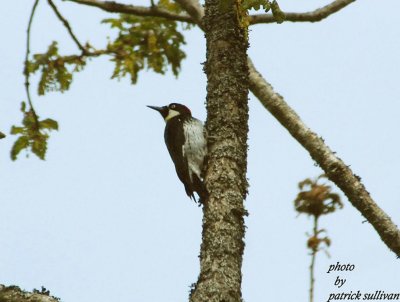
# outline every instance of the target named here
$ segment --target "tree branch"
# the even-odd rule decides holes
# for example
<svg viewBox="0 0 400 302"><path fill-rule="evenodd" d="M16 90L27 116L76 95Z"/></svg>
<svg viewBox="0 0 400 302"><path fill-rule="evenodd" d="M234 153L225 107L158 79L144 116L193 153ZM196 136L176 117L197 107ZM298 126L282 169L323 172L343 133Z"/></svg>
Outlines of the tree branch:
<svg viewBox="0 0 400 302"><path fill-rule="evenodd" d="M19 287L15 286L7 286L0 284L0 301L15 302L59 302L60 299L51 295L49 291L44 287L40 290L33 290L33 292L22 291Z"/></svg>
<svg viewBox="0 0 400 302"><path fill-rule="evenodd" d="M182 14L173 13L167 10L153 6L149 7L137 6L119 3L112 1L88 0L63 0L85 5L96 7L108 12L131 14L139 16L161 17L171 20L189 23L191 24L196 23L201 28L203 27L200 21L204 15L204 10L197 1L187 0L176 0L176 2L180 4L188 14L180 13ZM335 1L325 6L310 12L300 13L285 13L285 18L284 22L318 22L337 12L356 0L335 0ZM265 23L275 23L276 20L272 14L258 14L250 16L250 25Z"/></svg>
<svg viewBox="0 0 400 302"><path fill-rule="evenodd" d="M285 13L285 17L284 22L316 22L320 21L337 12L351 3L357 0L336 0L331 3L325 6L310 12L300 13ZM259 14L255 15L250 15L250 23L251 25L263 23L276 23L275 17L271 14Z"/></svg>
<svg viewBox="0 0 400 302"><path fill-rule="evenodd" d="M117 54L116 52L109 50L105 49L101 49L99 50L87 51L83 54L79 55L72 55L64 56L62 57L64 62L72 62L79 58L82 59L86 57L87 58L94 57L98 57L104 55L110 55Z"/></svg>
<svg viewBox="0 0 400 302"><path fill-rule="evenodd" d="M276 93L270 85L255 68L250 58L248 58L249 76L249 87L252 92L264 106L289 132L309 153L325 172L329 179L335 183L345 194L354 207L358 209L364 217L368 220L378 233L384 243L400 258L400 231L387 214L377 205L363 185L359 176L355 175L349 167L339 158L330 149L319 136L308 128L293 109L284 101L283 97ZM192 11L198 3L198 0L176 0L193 18L197 24L201 24L201 17L205 14L199 5L195 15Z"/></svg>
<svg viewBox="0 0 400 302"><path fill-rule="evenodd" d="M31 28L34 17L39 0L35 0L34 4L32 8L27 28L26 33L27 31L26 50L24 65L25 87L25 89L26 93L31 112L32 112L35 122L35 123L38 128L39 120L38 122L38 117L34 108L30 93L30 72L28 68L29 63L30 47L30 42Z"/></svg>
<svg viewBox="0 0 400 302"><path fill-rule="evenodd" d="M284 101L283 97L276 93L271 86L261 75L255 68L250 59L248 60L250 75L250 89L265 107L289 132L309 153L325 172L329 179L335 183L345 194L354 207L358 209L361 213L372 225L378 233L383 241L396 255L400 257L400 231L387 214L377 205L361 182L361 178L353 173L351 169L324 143L323 139L309 129L292 108Z"/></svg>
<svg viewBox="0 0 400 302"><path fill-rule="evenodd" d="M202 24L202 20L205 14L203 8L197 0L175 0L190 16L194 22L195 23L202 29L203 29Z"/></svg>
<svg viewBox="0 0 400 302"><path fill-rule="evenodd" d="M51 7L60 21L61 21L68 31L71 37L74 41L78 47L82 52L82 53L86 53L87 51L85 47L81 44L73 32L71 27L70 27L69 23L61 14L58 9L55 5L52 0L48 0L48 2Z"/></svg>
<svg viewBox="0 0 400 302"><path fill-rule="evenodd" d="M194 23L191 16L184 14L173 13L167 10L160 8L156 6L148 7L129 5L118 3L111 1L85 0L63 0L81 4L96 7L108 12L117 13L131 14L135 15L140 16L161 17L166 19L171 20L189 23L193 24Z"/></svg>

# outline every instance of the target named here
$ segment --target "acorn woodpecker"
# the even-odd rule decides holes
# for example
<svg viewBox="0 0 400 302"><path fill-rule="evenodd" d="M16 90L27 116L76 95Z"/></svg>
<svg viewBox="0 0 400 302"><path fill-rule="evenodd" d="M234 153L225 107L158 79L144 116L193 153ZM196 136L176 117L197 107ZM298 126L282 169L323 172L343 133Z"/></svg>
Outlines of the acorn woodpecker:
<svg viewBox="0 0 400 302"><path fill-rule="evenodd" d="M207 144L205 134L205 130L201 121L192 117L190 109L181 104L176 103L172 103L167 106L160 107L152 106L146 106L157 111L161 114L165 121L166 125L164 133L164 137L167 148L175 166L176 172L179 178L184 185L186 194L195 201L194 191L198 194L200 203L204 202L207 196L207 192L202 179L203 164L207 153Z"/></svg>

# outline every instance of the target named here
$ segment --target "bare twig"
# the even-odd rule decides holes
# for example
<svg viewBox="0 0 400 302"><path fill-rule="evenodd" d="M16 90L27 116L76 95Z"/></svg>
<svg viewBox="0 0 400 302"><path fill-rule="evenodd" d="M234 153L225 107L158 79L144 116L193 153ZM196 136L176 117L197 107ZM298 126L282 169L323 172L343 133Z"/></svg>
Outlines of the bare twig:
<svg viewBox="0 0 400 302"><path fill-rule="evenodd" d="M316 22L320 21L337 12L351 3L357 0L336 0L331 3L325 6L310 12L300 13L285 13L285 17L284 22ZM276 23L275 17L271 14L259 14L255 15L250 15L250 25L256 24L265 23Z"/></svg>
<svg viewBox="0 0 400 302"><path fill-rule="evenodd" d="M61 21L68 31L71 37L74 41L78 47L82 52L84 55L87 51L86 48L80 43L76 36L73 32L71 26L70 26L68 21L63 17L56 6L53 2L52 0L48 0L48 2L51 7L60 21Z"/></svg>
<svg viewBox="0 0 400 302"><path fill-rule="evenodd" d="M111 1L87 0L66 0L68 1L90 6L96 7L108 12L130 14L140 16L160 17L171 20L189 23L193 24L194 23L191 17L187 14L181 14L173 13L167 10L160 8L156 6L152 7L145 7L141 6L129 5L118 3Z"/></svg>
<svg viewBox="0 0 400 302"><path fill-rule="evenodd" d="M30 39L31 27L36 9L39 2L39 0L35 0L34 4L32 8L28 24L27 30L26 51L24 66L25 86L26 93L30 109L34 117L35 122L38 127L38 123L39 125L38 117L34 108L30 93L30 73L28 69L29 62L30 48Z"/></svg>
<svg viewBox="0 0 400 302"><path fill-rule="evenodd" d="M76 59L80 59L92 57L98 57L104 55L108 55L119 54L115 51L114 51L106 49L99 49L101 50L86 51L86 52L79 55L72 55L64 56L62 57L63 61L67 63L76 61Z"/></svg>
<svg viewBox="0 0 400 302"><path fill-rule="evenodd" d="M316 248L312 248L311 260L310 269L310 288L309 292L310 296L310 300L308 301L313 302L314 300L314 285L315 281L314 274L315 261L318 250L318 244ZM318 234L318 220L319 216L314 216L314 221L313 232L312 236L315 238L317 238Z"/></svg>
<svg viewBox="0 0 400 302"><path fill-rule="evenodd" d="M175 0L191 17L192 19L199 27L203 29L202 24L202 20L204 16L204 9L197 0Z"/></svg>

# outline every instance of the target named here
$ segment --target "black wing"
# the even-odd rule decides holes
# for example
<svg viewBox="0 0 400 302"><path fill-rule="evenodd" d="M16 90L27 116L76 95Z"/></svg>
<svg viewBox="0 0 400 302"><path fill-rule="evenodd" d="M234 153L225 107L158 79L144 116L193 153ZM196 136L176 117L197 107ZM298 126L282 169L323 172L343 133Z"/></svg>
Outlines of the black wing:
<svg viewBox="0 0 400 302"><path fill-rule="evenodd" d="M170 155L174 163L177 174L179 178L184 185L185 186L185 190L188 196L194 199L193 188L190 180L188 164L187 159L184 154L183 148L185 139L183 129L183 121L179 118L174 118L169 121L166 126L164 134L164 139Z"/></svg>

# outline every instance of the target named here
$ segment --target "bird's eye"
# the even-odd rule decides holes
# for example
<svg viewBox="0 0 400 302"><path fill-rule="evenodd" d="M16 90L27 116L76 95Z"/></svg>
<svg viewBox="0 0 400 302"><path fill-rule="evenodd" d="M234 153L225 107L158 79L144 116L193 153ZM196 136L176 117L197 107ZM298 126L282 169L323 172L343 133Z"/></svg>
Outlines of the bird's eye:
<svg viewBox="0 0 400 302"><path fill-rule="evenodd" d="M171 105L171 108L174 109L175 109L176 106L175 105Z"/></svg>

